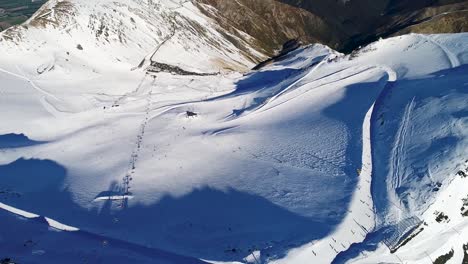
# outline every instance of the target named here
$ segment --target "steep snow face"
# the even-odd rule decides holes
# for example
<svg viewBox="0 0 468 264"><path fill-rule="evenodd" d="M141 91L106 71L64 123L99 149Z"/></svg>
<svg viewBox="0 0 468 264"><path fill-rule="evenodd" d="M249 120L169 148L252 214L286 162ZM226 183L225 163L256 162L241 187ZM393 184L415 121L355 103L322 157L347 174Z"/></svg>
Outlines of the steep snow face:
<svg viewBox="0 0 468 264"><path fill-rule="evenodd" d="M348 56L348 60L339 60L334 64L326 64L311 75L322 75L322 71L333 70L322 81L348 73L358 65L361 72L371 69L380 69L387 73L386 82L375 99L371 117L363 122L369 122L370 131L367 135L362 131L363 141L370 140L371 158L365 155L366 144L363 144L363 158L358 187L349 205L348 214L331 234L324 238L290 251L286 257L276 262L281 263L304 263L313 260L317 263L343 263L351 260L362 252L379 247L373 258L367 258L369 251L359 257L366 263L375 263L383 259L382 248L395 248L410 234L404 234L416 228L426 217L427 212L431 211L430 216L436 209L428 209L428 206L441 199L447 204L453 203L461 206L461 195L449 199L439 198L438 193L448 187L455 176L457 169L466 158L466 123L463 117L467 98L466 87L466 55L468 51L465 45L467 34L430 36L411 35L394 38L374 43ZM401 247L407 250L406 260L424 261L424 251L409 247ZM436 232L428 231L425 235L432 240L430 247L442 254L447 246L436 242L437 238ZM396 257L389 253L386 261L395 261ZM461 241L457 237L457 246L461 255ZM410 257L410 252L418 252L418 257ZM372 167L371 171L372 179L368 176L370 163ZM360 85L350 80L349 85ZM461 220L457 224L464 223L460 216L455 218ZM350 245L364 239L364 242ZM371 179L372 185L366 185ZM416 171L425 172L417 175Z"/></svg>
<svg viewBox="0 0 468 264"><path fill-rule="evenodd" d="M0 201L3 209L32 219L24 223L6 216L9 225L26 229L39 244L27 249L16 240L13 245L1 246L9 240L0 238L0 252L24 262L31 259L31 251L41 250L61 256L78 253L56 249L53 242L71 239L75 245L85 245L84 255L112 262L112 258L131 254L136 262L201 263L197 260L287 263L331 263L341 251L347 261L353 258L351 244L362 242L369 232L396 224L407 215L420 217L438 193L425 185L429 180L414 181L408 170L416 163L420 169L429 166L431 179L442 179L446 170L426 165L437 160L442 168L451 168L448 163L466 154L463 104L466 100L465 83L466 45L467 34L431 36L412 35L378 42L346 57L322 45L311 45L296 50L260 70L244 74L232 72L213 75L181 75L164 72L151 73L144 70L152 61L179 67L187 71L210 73L218 70L216 57L236 66L249 64L245 53L235 49L228 51L229 43L219 49L203 35L184 29L184 18L207 23L207 36L216 38L215 26L188 3L179 5L169 1L152 2L154 13L147 13L147 2L72 1L68 2L49 2L30 23L46 18L76 21L63 29L60 22L3 32L0 50L8 55L0 61L0 114L0 122L9 125L0 127ZM41 245L44 225L76 232L46 238ZM421 133L430 133L435 139L454 135L450 140L432 145L421 139ZM173 23L167 21L176 21L183 33L172 35ZM123 27L104 23L122 17ZM437 121L449 124L443 131L436 131ZM397 218L392 204L405 208ZM0 236L7 237L12 234L1 225ZM121 41L114 29L124 29ZM448 159L439 159L440 146ZM125 31L133 23L138 24L134 30ZM454 89L441 89L446 84L454 85ZM389 119L381 124L381 113ZM422 96L413 100L412 91ZM180 48L182 42L191 48Z"/></svg>
<svg viewBox="0 0 468 264"><path fill-rule="evenodd" d="M451 181L450 175L460 161L465 160L467 137L465 129L464 111L466 96L466 79L464 75L468 47L464 42L465 34L440 36L410 35L379 42L368 46L358 56L357 60L367 58L375 62L385 64L396 72L396 81L383 92L376 105L372 139L374 143L375 167L380 168L374 174L376 210L385 217L385 223L402 220L398 214L408 218L408 214L421 215L433 201L435 190L440 189L439 185ZM395 49L400 49L405 56L393 57L387 55Z"/></svg>
<svg viewBox="0 0 468 264"><path fill-rule="evenodd" d="M387 188L392 201L399 201L399 206L389 205L394 210L392 218L386 220L401 220L400 213L406 218L410 212L419 216L423 213L432 202L433 192L437 192L443 186L450 182L452 178L447 176L453 174L457 164L466 158L466 145L468 144L464 116L466 112L467 89L466 84L466 67L457 67L460 63L458 59L451 61L449 57L450 65L455 68L436 71L427 76L405 80L397 83L382 101L377 112L378 118L376 122L374 138L376 142L376 155L380 155L379 171L375 176L377 185L381 177L387 179ZM467 52L467 47L459 48L453 52ZM382 209L383 204L378 204L378 209ZM457 54L453 54L454 58L458 58ZM378 196L385 195L382 191Z"/></svg>
<svg viewBox="0 0 468 264"><path fill-rule="evenodd" d="M379 228L368 236L364 242L340 257L338 264L357 256L351 263L375 263L379 261L414 263L431 263L443 255L451 255L447 263L462 263L466 249L467 221L465 211L468 192L466 188L467 150L467 120L466 103L468 99L467 57L468 48L464 39L465 35L439 36L418 36L419 40L411 46L419 48L423 45L432 49L432 54L440 54L439 65L434 64L435 60L424 60L424 70L428 72L428 65L438 66L426 74L420 72L416 76L397 81L391 88L385 91L376 108L372 137L374 144L374 168L379 168L373 175L373 197L377 212ZM388 247L392 250L390 254Z"/></svg>
<svg viewBox="0 0 468 264"><path fill-rule="evenodd" d="M128 69L138 66L144 58L198 72L217 72L227 70L243 71L253 66L255 61L262 59L263 55L252 48L246 41L228 33L224 33L216 23L202 14L190 1L155 0L149 1L138 0L134 1L119 0L115 1L69 0L50 0L24 25L7 30L0 35L2 54L9 54L3 60L22 58L30 63L22 65L27 74L56 74L63 77L65 73L73 73L74 79L79 75L85 75L81 78L91 78L101 72L112 71L115 67ZM240 50L232 42L238 42L245 50Z"/></svg>

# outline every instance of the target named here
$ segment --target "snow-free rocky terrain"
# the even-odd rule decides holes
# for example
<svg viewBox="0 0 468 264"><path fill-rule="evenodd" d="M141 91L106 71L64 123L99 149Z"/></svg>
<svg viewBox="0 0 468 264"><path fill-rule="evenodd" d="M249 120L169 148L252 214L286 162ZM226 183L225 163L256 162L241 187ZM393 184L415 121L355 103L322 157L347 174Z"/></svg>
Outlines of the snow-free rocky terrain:
<svg viewBox="0 0 468 264"><path fill-rule="evenodd" d="M254 71L248 70L266 55L245 32L230 36L189 1L70 0L66 1L51 0L25 24L0 33L0 230L0 259L21 263L280 263L288 264L321 263L430 263L468 263L468 34L408 35L381 40L345 56L319 44L303 46Z"/></svg>

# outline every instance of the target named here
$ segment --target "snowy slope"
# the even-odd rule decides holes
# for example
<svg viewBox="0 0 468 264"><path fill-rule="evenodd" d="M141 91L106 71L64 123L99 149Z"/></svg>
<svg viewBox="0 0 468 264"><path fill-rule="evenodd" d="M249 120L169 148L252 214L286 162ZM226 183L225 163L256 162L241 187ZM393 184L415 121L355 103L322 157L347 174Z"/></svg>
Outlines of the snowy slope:
<svg viewBox="0 0 468 264"><path fill-rule="evenodd" d="M248 56L217 32L216 26L187 2L180 5L170 1L153 1L154 12L146 12L148 1L86 1L48 2L29 23L48 19L44 26L21 27L2 33L0 70L0 123L0 159L0 218L9 224L0 226L0 256L8 256L21 263L45 258L60 261L81 254L110 263L130 261L168 263L226 262L277 263L325 263L350 261L374 243L377 251L362 260L371 262L382 257L393 257L380 241L388 239L379 232L409 217L416 217L428 223L427 233L421 233L421 241L443 253L446 244L434 242L441 227L432 222L434 212L465 195L455 174L466 158L467 35L411 35L379 41L347 57L321 45L306 46L259 70L243 74L237 72L252 66L250 56L263 56L252 49ZM199 73L218 73L204 76L145 72L151 60ZM457 208L448 211L458 232L465 232L466 218L455 216ZM59 241L69 241L84 251L56 248ZM35 243L32 248L23 249L24 236ZM76 231L48 234L47 228ZM18 229L18 237L9 241L12 226ZM443 198L453 192L452 187L460 194L455 198ZM204 34L198 32L194 21L202 25ZM407 244L401 250L415 249ZM416 172L424 174L415 181ZM175 23L180 30L172 31Z"/></svg>
<svg viewBox="0 0 468 264"><path fill-rule="evenodd" d="M459 195L449 199L438 197L437 190L448 188L457 188L450 183L454 178L457 168L466 158L466 123L464 119L466 106L466 68L458 66L466 64L466 42L463 35L443 36L430 36L413 35L377 42L352 55L354 61L363 61L381 64L394 71L396 80L386 87L377 100L372 124L373 166L372 192L376 211L376 227L374 231L367 226L361 230L363 235L371 231L366 241L341 254L334 262L339 263L348 260L363 250L370 250L378 243L384 241L388 244L394 240L404 237L405 227L413 228L423 220L434 222L434 209L426 209L436 200L445 204L456 204L454 217L463 223L460 216L461 200L467 193L459 189ZM319 257L315 249L321 247L321 241L291 252L285 263L295 260L299 263ZM419 264L428 257L421 248L415 255L415 247L406 247L407 255L399 259L390 253L385 262L412 260ZM438 249L441 255L449 252L440 252L448 246L443 242L436 243L440 235L433 231L426 231L434 251ZM365 254L361 256L366 263L376 263L384 260L380 254L375 254L375 258L367 258ZM457 236L448 238L455 242L459 256L462 255L462 240ZM337 233L330 243L325 243L333 250L339 245L336 238L343 230L339 228ZM354 234L359 225L355 223L345 228ZM390 55L391 49L404 53L400 56ZM417 109L410 118L408 108ZM382 251L388 250L386 245L378 244ZM426 56L418 56L418 52L425 52ZM322 259L319 263L328 263L331 261ZM420 176L415 177L415 171L420 171ZM404 126L412 126L412 132L406 132L410 129ZM402 171L414 171L405 175ZM389 171L384 170L388 165Z"/></svg>
<svg viewBox="0 0 468 264"><path fill-rule="evenodd" d="M373 176L374 200L378 214L379 229L369 235L368 239L348 254L344 254L339 263L362 250L377 251L369 255L363 252L356 263L374 263L378 261L416 263L431 263L441 256L453 250L454 255L448 263L462 263L466 233L466 219L463 215L463 199L467 198L466 179L461 177L466 169L467 149L466 118L467 87L466 54L467 46L461 39L463 35L420 37L420 42L428 44L441 53L445 58L446 69L442 69L396 82L392 89L387 91L376 110L375 128L372 137L375 141L374 154L379 159L373 164L380 169ZM387 247L392 248L395 252L390 254ZM444 60L439 60L441 68Z"/></svg>
<svg viewBox="0 0 468 264"><path fill-rule="evenodd" d="M23 58L31 63L22 66L25 73L30 75L38 73L51 77L55 75L63 78L73 71L74 78L93 78L101 73L121 68L129 69L138 66L144 58L199 72L215 72L232 69L241 71L252 67L256 60L265 57L243 40L228 33L221 34L221 28L211 19L205 16L189 1L162 0L152 1L112 1L108 0L100 1L50 0L26 24L8 30L2 33L0 39L4 42L1 46L3 54L8 54L4 60ZM243 44L245 50L239 50L230 40ZM90 60L85 58L95 58Z"/></svg>

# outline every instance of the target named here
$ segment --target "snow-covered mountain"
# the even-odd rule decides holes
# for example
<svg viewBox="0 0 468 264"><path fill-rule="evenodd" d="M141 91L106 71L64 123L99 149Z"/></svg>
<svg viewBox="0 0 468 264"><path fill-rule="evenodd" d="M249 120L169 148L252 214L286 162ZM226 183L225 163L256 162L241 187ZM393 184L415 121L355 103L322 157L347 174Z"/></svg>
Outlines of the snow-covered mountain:
<svg viewBox="0 0 468 264"><path fill-rule="evenodd" d="M25 24L0 33L0 171L0 257L20 263L212 263L431 263L440 256L453 252L448 263L467 261L468 156L467 113L468 89L468 34L408 35L380 40L346 56L320 44L302 46L275 58L256 70L247 70L266 58L267 51L256 43L256 37L242 31L227 31L207 14L208 5L201 7L189 1L51 0Z"/></svg>
<svg viewBox="0 0 468 264"><path fill-rule="evenodd" d="M8 54L6 60L12 57L16 60L20 56L30 61L34 60L42 65L38 69L24 69L35 73L47 71L53 66L51 73L73 71L70 67L82 68L82 74L88 76L116 67L135 68L151 61L173 65L181 68L200 72L217 73L224 70L244 71L252 67L259 60L264 59L265 55L252 48L247 35L242 39L223 30L211 19L205 16L189 1L162 0L154 1L90 1L67 1L56 0L47 2L25 25L12 28L2 33L2 54ZM94 60L83 60L83 58L94 58Z"/></svg>

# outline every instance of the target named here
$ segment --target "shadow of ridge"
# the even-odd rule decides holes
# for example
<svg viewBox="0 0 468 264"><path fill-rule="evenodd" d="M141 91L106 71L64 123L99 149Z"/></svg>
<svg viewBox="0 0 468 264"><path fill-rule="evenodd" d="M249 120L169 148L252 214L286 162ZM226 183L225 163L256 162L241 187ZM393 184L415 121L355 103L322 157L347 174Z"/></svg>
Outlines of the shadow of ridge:
<svg viewBox="0 0 468 264"><path fill-rule="evenodd" d="M77 235L81 236L87 239L98 241L102 241L109 244L114 248L122 250L134 252L150 258L154 261L163 261L169 263L180 264L178 263L195 264L202 264L207 262L201 260L193 257L185 256L155 248L147 247L122 240L110 238L100 235L85 231L77 231Z"/></svg>
<svg viewBox="0 0 468 264"><path fill-rule="evenodd" d="M71 239L85 240L99 244L105 241L115 249L128 251L132 255L142 255L161 262L159 263L206 263L193 257L187 257L156 248L151 248L114 238L104 236L96 233L113 233L107 228L115 215L111 210L111 202L107 201L103 203L104 209L87 210L73 202L71 193L63 184L68 171L59 164L50 160L28 159L21 158L7 165L0 165L0 201L22 210L40 215L39 217L25 220L45 227L49 225L45 217L56 220L64 224L80 228L89 226L95 233L82 230L75 232L57 232L64 234L71 235ZM111 182L110 191L115 190L119 185L115 182ZM119 263L105 259L104 263ZM10 214L2 209L0 214ZM67 244L77 243L67 239ZM0 228L0 234L8 232ZM121 254L111 253L108 257ZM148 236L152 234L143 233ZM9 194L19 194L13 196ZM68 253L73 255L73 251ZM63 257L63 253L58 254ZM44 249L48 251L52 249Z"/></svg>
<svg viewBox="0 0 468 264"><path fill-rule="evenodd" d="M386 84L390 84L388 81L388 76L384 75L376 81L363 81L351 84L345 87L345 93L341 100L340 100L326 108L323 112L326 116L346 125L348 129L348 142L346 150L346 159L345 172L352 178L357 179L357 169L361 169L362 161L362 137L363 133L362 128L366 114L372 105L378 98L380 94L384 91Z"/></svg>
<svg viewBox="0 0 468 264"><path fill-rule="evenodd" d="M274 71L266 71L254 72L247 78L239 80L236 84L237 89L231 93L214 99L216 100L244 95L249 93L254 95L250 103L239 109L233 109L231 114L226 119L231 119L240 116L246 112L249 112L259 108L267 103L269 99L282 92L295 82L307 74L307 70L315 65L301 69L292 69L288 68Z"/></svg>
<svg viewBox="0 0 468 264"><path fill-rule="evenodd" d="M130 227L130 234L151 234L159 239L150 240L145 238L146 242L157 248L174 251L179 254L193 256L198 258L225 261L240 261L253 250L260 249L265 256L283 257L287 250L324 236L330 232L331 228L335 223L320 223L311 218L298 215L272 203L268 200L262 197L232 189L222 191L207 187L202 187L180 197L165 196L158 202L148 206L136 204L131 200L128 208L118 214L120 225ZM132 224L135 218L139 218L138 225Z"/></svg>
<svg viewBox="0 0 468 264"><path fill-rule="evenodd" d="M246 75L246 77L239 80L235 83L236 89L230 93L216 97L208 99L210 100L216 100L233 97L249 93L261 91L263 89L268 89L277 85L287 80L291 83L296 80L295 76L298 76L305 72L309 67L302 69L287 68L276 70L270 70L258 71L252 72Z"/></svg>
<svg viewBox="0 0 468 264"><path fill-rule="evenodd" d="M57 163L51 160L28 159L20 158L11 163L4 165L0 165L0 189L10 189L22 194L33 192L45 192L52 190L59 189L66 175L66 169Z"/></svg>
<svg viewBox="0 0 468 264"><path fill-rule="evenodd" d="M0 189L9 189L22 195L7 198L1 193L0 199L9 205L53 219L67 225L76 227L94 234L103 234L108 239L116 239L138 245L143 245L180 255L223 261L241 260L254 249L261 249L267 255L282 257L287 250L301 245L326 235L336 223L332 221L319 223L312 218L295 214L259 196L232 189L222 191L207 187L196 189L185 195L178 197L167 195L157 202L148 205L138 204L139 192L134 193L135 199L129 200L128 206L123 209L116 207L121 201L114 201L93 202L88 209L76 203L72 197L76 195L70 192L64 183L67 175L67 169L52 160L19 159L9 164L0 166ZM112 181L106 191L115 191L118 184Z"/></svg>
<svg viewBox="0 0 468 264"><path fill-rule="evenodd" d="M359 256L363 251L371 252L376 251L380 243L385 235L385 229L380 229L382 230L377 230L367 234L363 241L361 242L351 244L347 250L343 251L336 255L331 264L343 264Z"/></svg>
<svg viewBox="0 0 468 264"><path fill-rule="evenodd" d="M23 133L19 134L11 133L10 134L6 134L0 135L0 149L26 147L41 144L47 143L48 142L39 141L35 141L30 139L25 135Z"/></svg>
<svg viewBox="0 0 468 264"><path fill-rule="evenodd" d="M8 237L8 240L0 241L0 257L10 257L13 261L20 260L27 263L134 263L199 264L208 263L195 258L184 256L154 248L150 248L120 240L111 238L81 230L72 232L60 231L49 227L48 223L44 217L33 218L29 219L17 216L6 211L0 210L0 219L2 219L2 224L0 227L0 234L4 237ZM41 250L32 250L38 252L31 254L31 247Z"/></svg>

